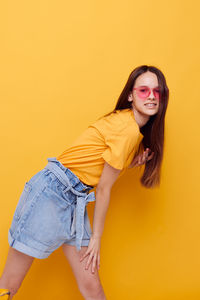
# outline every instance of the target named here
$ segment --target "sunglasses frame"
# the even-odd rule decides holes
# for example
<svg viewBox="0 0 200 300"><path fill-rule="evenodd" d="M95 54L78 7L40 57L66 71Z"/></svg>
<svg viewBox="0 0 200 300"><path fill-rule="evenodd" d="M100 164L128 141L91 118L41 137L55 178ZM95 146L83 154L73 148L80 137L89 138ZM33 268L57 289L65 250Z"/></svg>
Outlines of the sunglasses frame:
<svg viewBox="0 0 200 300"><path fill-rule="evenodd" d="M134 88L132 89L137 91L143 87L146 88L148 88L148 95L145 97L141 97L138 95L139 98L144 99L148 98L151 92L151 90L152 90L155 97L155 98L159 100L161 98L159 97L157 98L155 91L155 90L159 88L157 87L153 88L153 89L147 86L140 86L136 88Z"/></svg>

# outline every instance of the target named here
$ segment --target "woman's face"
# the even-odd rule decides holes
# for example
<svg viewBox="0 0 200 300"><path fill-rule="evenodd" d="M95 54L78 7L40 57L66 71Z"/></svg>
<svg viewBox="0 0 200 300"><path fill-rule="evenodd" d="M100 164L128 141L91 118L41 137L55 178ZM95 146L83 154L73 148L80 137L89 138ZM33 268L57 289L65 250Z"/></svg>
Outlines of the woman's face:
<svg viewBox="0 0 200 300"><path fill-rule="evenodd" d="M148 71L138 76L134 84L134 88L142 87L144 86L149 87L151 92L150 93L148 97L142 97L142 98L139 96L137 91L133 89L128 98L128 101L132 102L133 109L134 109L139 113L143 115L150 116L154 115L158 112L159 106L159 101L154 94L152 89L157 88L158 88L158 82L157 75L152 72ZM153 103L153 105L148 106L147 103Z"/></svg>

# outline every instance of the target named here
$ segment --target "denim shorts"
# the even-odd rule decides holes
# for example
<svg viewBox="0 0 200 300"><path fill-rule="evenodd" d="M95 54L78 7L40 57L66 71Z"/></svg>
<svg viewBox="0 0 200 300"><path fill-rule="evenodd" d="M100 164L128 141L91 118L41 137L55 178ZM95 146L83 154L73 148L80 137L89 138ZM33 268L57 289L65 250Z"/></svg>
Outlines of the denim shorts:
<svg viewBox="0 0 200 300"><path fill-rule="evenodd" d="M48 162L46 166L32 177L25 184L17 205L8 234L8 239L9 245L19 251L36 258L46 258L55 250L63 244L75 245L79 252L82 246L88 246L92 232L87 211L87 204L95 200L95 191L88 193L94 187L85 184L69 169L65 167L54 157L51 158L47 158Z"/></svg>

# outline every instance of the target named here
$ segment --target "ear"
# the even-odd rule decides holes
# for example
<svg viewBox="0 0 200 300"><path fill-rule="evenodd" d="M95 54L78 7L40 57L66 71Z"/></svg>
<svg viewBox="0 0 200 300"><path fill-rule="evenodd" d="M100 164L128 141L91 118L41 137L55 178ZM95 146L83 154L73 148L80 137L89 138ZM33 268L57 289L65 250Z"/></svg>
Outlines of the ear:
<svg viewBox="0 0 200 300"><path fill-rule="evenodd" d="M128 97L128 101L132 102L131 101L133 100L131 92Z"/></svg>

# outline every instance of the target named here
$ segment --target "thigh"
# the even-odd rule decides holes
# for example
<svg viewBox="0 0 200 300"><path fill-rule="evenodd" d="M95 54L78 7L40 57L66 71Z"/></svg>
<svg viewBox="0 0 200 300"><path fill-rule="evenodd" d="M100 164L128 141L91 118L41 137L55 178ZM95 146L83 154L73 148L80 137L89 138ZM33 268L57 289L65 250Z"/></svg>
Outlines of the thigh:
<svg viewBox="0 0 200 300"><path fill-rule="evenodd" d="M90 256L85 257L80 263L80 258L86 251L88 247L86 246L82 246L80 251L78 252L75 246L71 245L63 244L62 247L64 254L69 262L70 265L74 274L79 287L81 288L83 284L87 285L87 283L91 283L91 284L95 282L99 284L100 284L100 280L99 275L97 268L96 267L94 273L92 273L92 263L90 263L90 265L88 269L86 271L85 266L89 257Z"/></svg>
<svg viewBox="0 0 200 300"><path fill-rule="evenodd" d="M12 287L17 289L21 284L28 271L32 264L34 259L34 257L32 257L20 252L15 249L11 247L9 247L7 258L1 279L1 285L8 284ZM1 287L4 288L4 286Z"/></svg>

